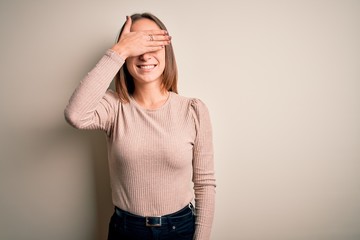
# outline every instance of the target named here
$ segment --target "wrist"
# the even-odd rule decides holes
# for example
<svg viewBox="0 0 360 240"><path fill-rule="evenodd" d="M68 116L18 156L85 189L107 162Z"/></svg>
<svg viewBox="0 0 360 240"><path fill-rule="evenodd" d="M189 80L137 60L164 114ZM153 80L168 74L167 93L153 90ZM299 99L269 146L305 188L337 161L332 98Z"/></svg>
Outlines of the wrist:
<svg viewBox="0 0 360 240"><path fill-rule="evenodd" d="M110 49L116 52L122 59L126 60L128 56L128 55L124 49L119 48L119 46L115 45Z"/></svg>

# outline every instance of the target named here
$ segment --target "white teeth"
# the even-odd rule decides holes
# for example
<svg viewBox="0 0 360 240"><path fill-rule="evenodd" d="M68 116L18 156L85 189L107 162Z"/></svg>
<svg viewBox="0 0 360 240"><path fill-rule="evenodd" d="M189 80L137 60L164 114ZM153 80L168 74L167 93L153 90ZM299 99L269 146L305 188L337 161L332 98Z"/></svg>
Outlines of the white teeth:
<svg viewBox="0 0 360 240"><path fill-rule="evenodd" d="M155 67L155 65L140 65L140 68L143 69L151 69Z"/></svg>

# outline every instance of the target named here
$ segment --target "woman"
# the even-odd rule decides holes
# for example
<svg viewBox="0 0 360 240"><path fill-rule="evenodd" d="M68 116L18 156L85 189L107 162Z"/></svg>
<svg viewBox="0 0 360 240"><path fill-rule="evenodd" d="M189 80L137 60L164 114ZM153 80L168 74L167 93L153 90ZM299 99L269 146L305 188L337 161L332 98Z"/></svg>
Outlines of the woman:
<svg viewBox="0 0 360 240"><path fill-rule="evenodd" d="M120 33L118 41L101 59L81 82L73 94L65 111L65 117L72 126L81 129L100 129L106 132L108 147L108 153L113 202L116 207L110 222L108 239L209 239L214 211L215 184L211 126L208 111L204 103L197 99L183 97L177 94L177 69L170 37L163 23L152 14L144 13L128 17ZM107 89L115 75L116 93ZM196 208L191 205L194 199Z"/></svg>

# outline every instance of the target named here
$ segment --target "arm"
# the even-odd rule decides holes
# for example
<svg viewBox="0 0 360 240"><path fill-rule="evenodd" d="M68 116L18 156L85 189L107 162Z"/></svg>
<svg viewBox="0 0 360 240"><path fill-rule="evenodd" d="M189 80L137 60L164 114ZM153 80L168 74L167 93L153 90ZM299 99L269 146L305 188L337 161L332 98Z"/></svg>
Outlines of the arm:
<svg viewBox="0 0 360 240"><path fill-rule="evenodd" d="M194 239L199 240L206 240L210 239L211 229L213 220L215 204L215 186L216 188L214 169L213 147L212 138L212 128L208 110L204 103L196 99L193 102L194 115L196 131L197 135L195 140L193 152L193 177L195 196L195 204L197 216L196 221L196 230Z"/></svg>
<svg viewBox="0 0 360 240"><path fill-rule="evenodd" d="M108 131L114 116L115 107L117 102L116 95L110 92L106 93L107 90L113 78L125 61L113 50L108 50L106 53L96 65L79 84L70 99L68 104L65 109L65 119L73 126L80 129L100 129Z"/></svg>
<svg viewBox="0 0 360 240"><path fill-rule="evenodd" d="M116 112L116 105L118 101L116 94L107 91L112 80L123 64L128 57L134 57L144 53L158 50L170 43L170 38L164 30L155 30L136 32L130 32L132 23L131 18L128 17L119 41L110 49L106 53L97 64L80 83L70 99L65 111L65 119L73 126L80 129L101 129L109 131ZM150 34L157 37L149 39Z"/></svg>

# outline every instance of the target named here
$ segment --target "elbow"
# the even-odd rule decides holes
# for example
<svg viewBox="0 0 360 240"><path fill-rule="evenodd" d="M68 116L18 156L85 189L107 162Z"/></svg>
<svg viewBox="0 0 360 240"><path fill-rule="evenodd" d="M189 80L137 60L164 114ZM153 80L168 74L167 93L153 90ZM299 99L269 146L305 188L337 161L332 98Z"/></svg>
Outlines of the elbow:
<svg viewBox="0 0 360 240"><path fill-rule="evenodd" d="M72 111L68 108L67 107L64 111L64 116L67 123L75 128L79 129L81 128L79 114L77 112L73 111Z"/></svg>

